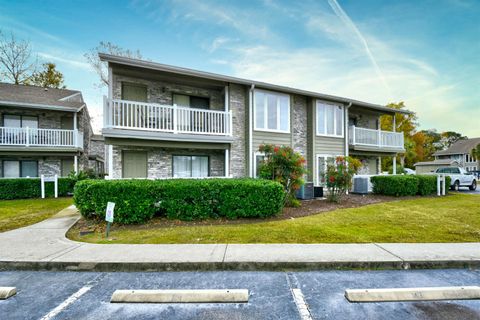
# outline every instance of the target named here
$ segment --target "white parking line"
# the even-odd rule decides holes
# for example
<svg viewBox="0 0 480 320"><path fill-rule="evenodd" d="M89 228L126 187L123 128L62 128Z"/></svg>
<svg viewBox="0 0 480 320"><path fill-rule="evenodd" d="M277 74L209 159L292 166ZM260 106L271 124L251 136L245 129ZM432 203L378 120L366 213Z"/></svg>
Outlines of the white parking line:
<svg viewBox="0 0 480 320"><path fill-rule="evenodd" d="M291 289L293 297L299 313L302 320L311 320L313 319L306 303L302 292L301 289L295 288Z"/></svg>
<svg viewBox="0 0 480 320"><path fill-rule="evenodd" d="M55 308L48 313L48 314L41 318L41 320L49 320L55 317L56 316L71 304L81 297L84 294L89 291L92 287L88 286L85 286L80 289Z"/></svg>

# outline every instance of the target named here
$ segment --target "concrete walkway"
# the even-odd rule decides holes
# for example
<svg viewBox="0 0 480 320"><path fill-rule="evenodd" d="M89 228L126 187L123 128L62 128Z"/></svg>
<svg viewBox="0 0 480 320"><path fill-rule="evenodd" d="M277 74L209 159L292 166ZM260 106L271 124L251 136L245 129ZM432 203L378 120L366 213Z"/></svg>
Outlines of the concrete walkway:
<svg viewBox="0 0 480 320"><path fill-rule="evenodd" d="M480 243L421 243L417 244L405 243L341 244L180 244L176 245L128 244L94 244L75 242L66 238L65 234L79 217L78 211L73 206L59 212L56 216L34 225L6 232L0 234L0 269L29 269L121 271L126 270L213 270L223 269L259 270L330 268L406 268L429 267L480 267Z"/></svg>

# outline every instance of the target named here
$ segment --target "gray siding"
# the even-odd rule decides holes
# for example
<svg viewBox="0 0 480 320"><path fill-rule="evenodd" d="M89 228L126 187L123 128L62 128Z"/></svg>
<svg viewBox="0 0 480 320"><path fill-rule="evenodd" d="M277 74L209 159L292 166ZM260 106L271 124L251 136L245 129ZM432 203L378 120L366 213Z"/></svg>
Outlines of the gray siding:
<svg viewBox="0 0 480 320"><path fill-rule="evenodd" d="M338 155L345 155L344 138L339 138L319 136L315 136L315 154Z"/></svg>
<svg viewBox="0 0 480 320"><path fill-rule="evenodd" d="M264 144L271 144L280 145L291 146L291 133L283 133L269 132L257 131L253 130L253 152L257 152L259 145Z"/></svg>

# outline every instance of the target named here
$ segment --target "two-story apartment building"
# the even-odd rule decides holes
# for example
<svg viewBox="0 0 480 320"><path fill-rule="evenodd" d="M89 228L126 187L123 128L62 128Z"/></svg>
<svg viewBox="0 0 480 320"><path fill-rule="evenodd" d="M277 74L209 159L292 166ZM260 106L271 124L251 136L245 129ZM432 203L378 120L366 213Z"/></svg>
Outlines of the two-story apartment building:
<svg viewBox="0 0 480 320"><path fill-rule="evenodd" d="M0 171L1 177L9 178L22 177L37 177L41 175L53 175L66 176L72 171L76 171L88 167L88 154L90 137L92 132L88 111L80 91L0 83Z"/></svg>
<svg viewBox="0 0 480 320"><path fill-rule="evenodd" d="M109 90L104 102L104 125L102 133L105 138L107 171L110 179L127 178L214 177L255 177L258 164L262 157L258 150L260 144L288 145L305 156L309 170L308 179L319 185L328 159L338 156L350 155L360 158L364 165L363 174L375 174L379 172L379 159L384 156L395 157L397 153L404 151L403 134L379 130L379 116L384 115L393 115L397 112L408 113L408 111L391 109L384 106L277 85L112 55L100 54L102 60L108 62L109 80Z"/></svg>

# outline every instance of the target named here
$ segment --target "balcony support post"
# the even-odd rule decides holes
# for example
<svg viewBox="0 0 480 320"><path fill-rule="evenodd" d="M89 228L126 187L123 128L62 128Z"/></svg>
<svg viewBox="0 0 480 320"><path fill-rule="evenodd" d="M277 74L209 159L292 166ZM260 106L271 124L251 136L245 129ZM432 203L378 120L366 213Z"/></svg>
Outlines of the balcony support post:
<svg viewBox="0 0 480 320"><path fill-rule="evenodd" d="M29 127L26 127L26 145L27 147L30 146L30 143L29 139L30 141Z"/></svg>
<svg viewBox="0 0 480 320"><path fill-rule="evenodd" d="M230 174L229 169L230 165L230 161L229 148L225 149L225 170L224 168L225 173L225 177L229 177Z"/></svg>
<svg viewBox="0 0 480 320"><path fill-rule="evenodd" d="M75 174L78 174L78 157L76 154L74 157L74 170Z"/></svg>
<svg viewBox="0 0 480 320"><path fill-rule="evenodd" d="M173 107L173 133L176 134L178 133L178 109L177 104L174 104Z"/></svg>
<svg viewBox="0 0 480 320"><path fill-rule="evenodd" d="M396 166L396 162L397 158L396 156L397 155L393 156L392 167L392 174L395 175L397 174Z"/></svg>

